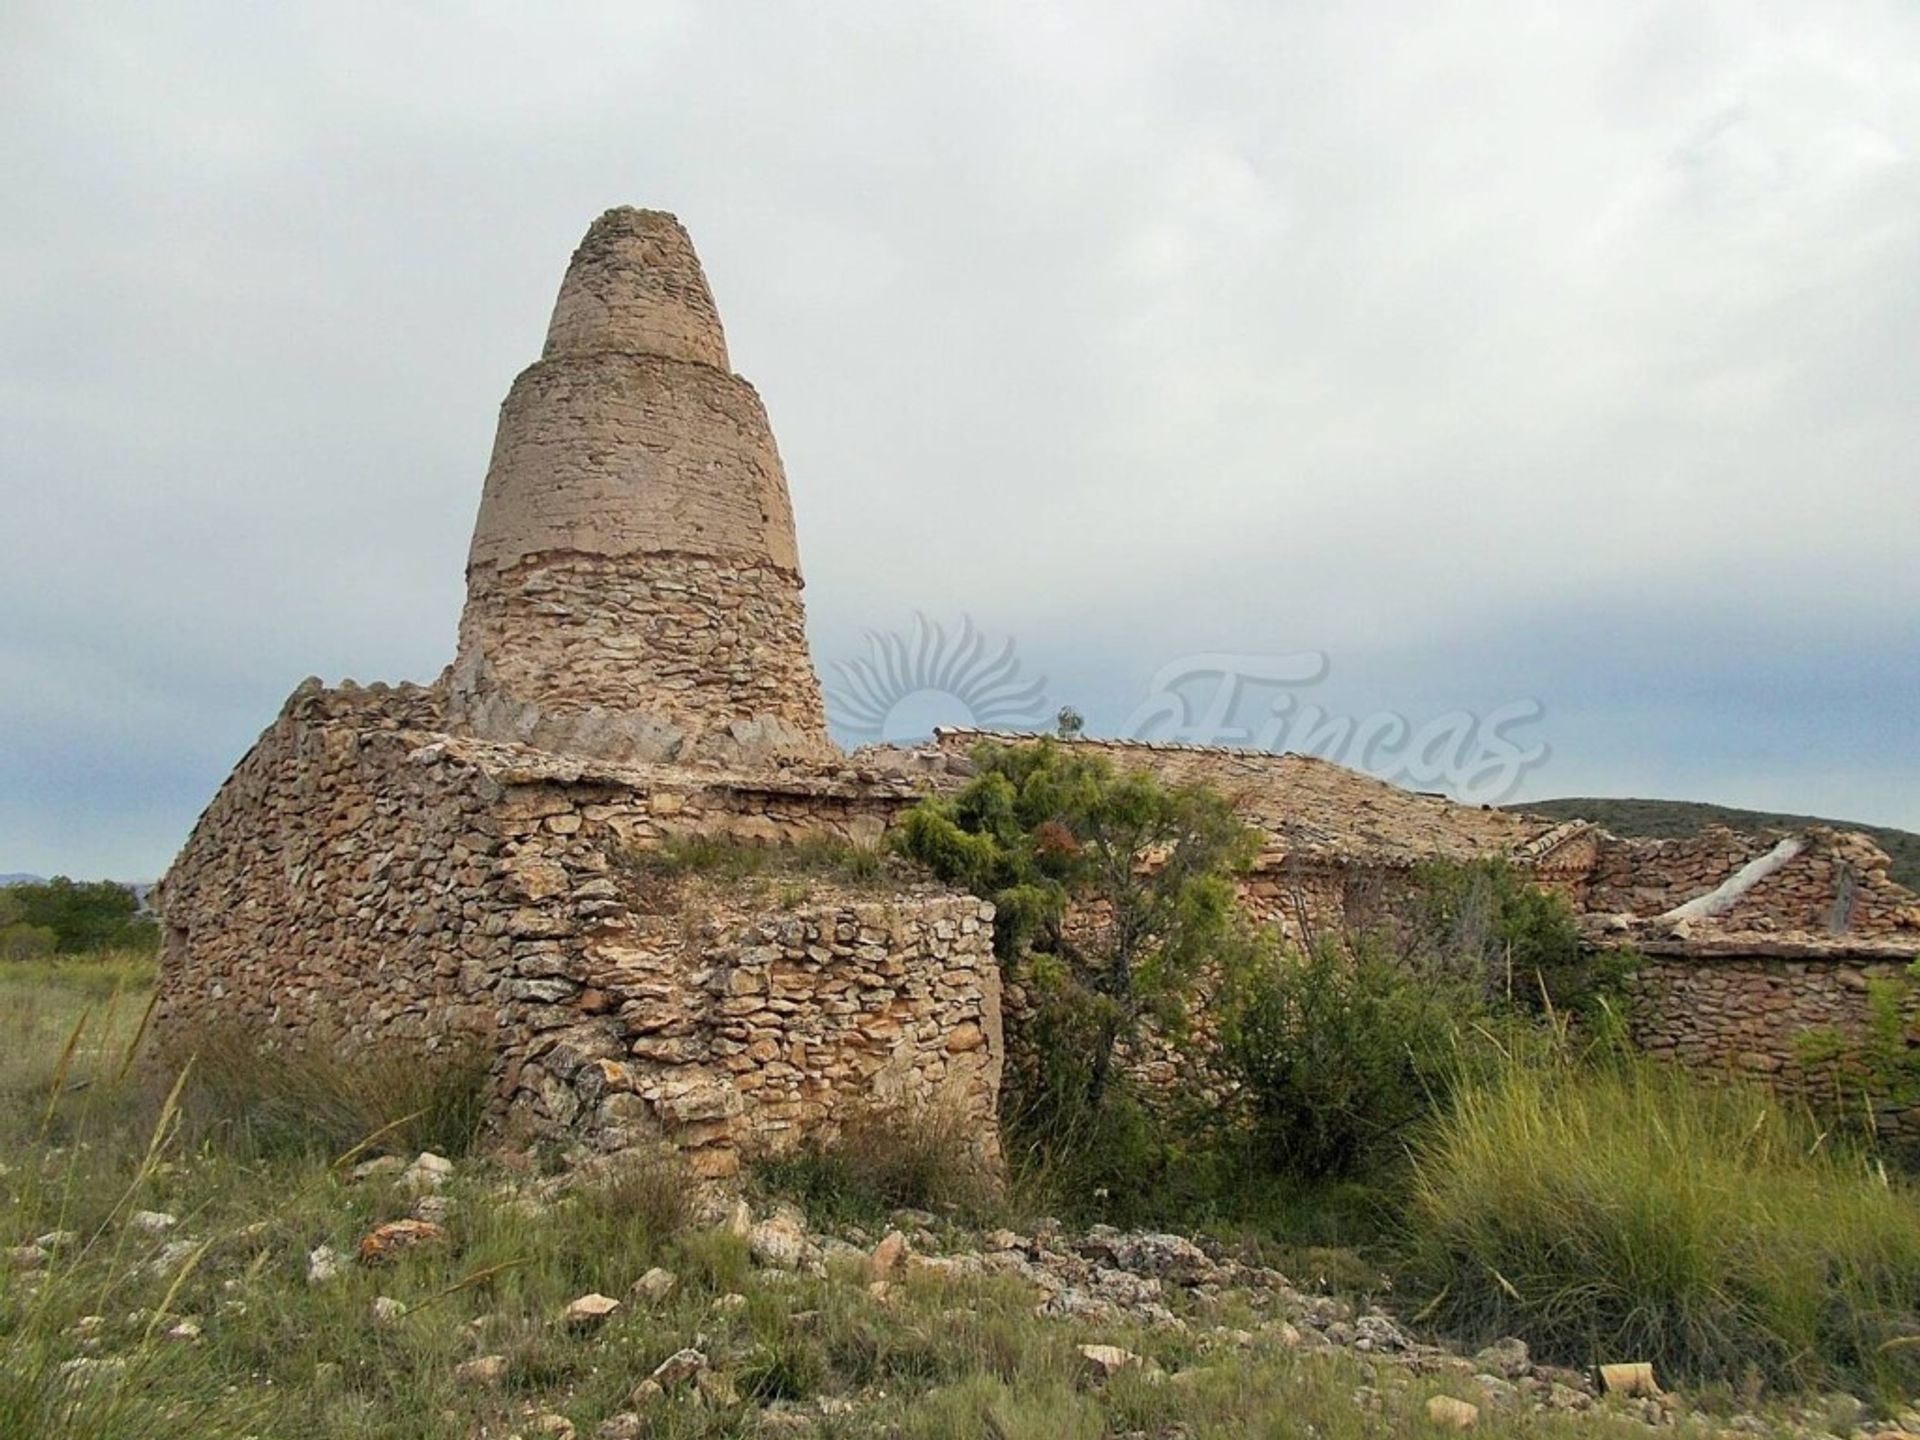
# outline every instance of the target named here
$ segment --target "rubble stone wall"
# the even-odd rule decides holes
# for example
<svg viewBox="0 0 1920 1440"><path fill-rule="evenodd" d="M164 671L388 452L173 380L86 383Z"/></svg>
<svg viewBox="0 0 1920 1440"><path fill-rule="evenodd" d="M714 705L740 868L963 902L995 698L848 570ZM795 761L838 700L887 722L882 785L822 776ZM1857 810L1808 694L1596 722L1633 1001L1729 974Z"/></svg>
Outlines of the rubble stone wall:
<svg viewBox="0 0 1920 1440"><path fill-rule="evenodd" d="M1831 1070L1808 1071L1800 1046L1808 1032L1830 1029L1856 1041L1867 1031L1870 981L1900 982L1906 965L1898 959L1858 958L1789 959L1766 956L1678 956L1650 958L1629 977L1627 1013L1632 1039L1648 1054L1712 1074L1733 1074L1767 1083L1785 1092L1824 1102L1836 1093ZM1903 1145L1920 1143L1920 1111L1882 1113L1880 1120Z"/></svg>
<svg viewBox="0 0 1920 1440"><path fill-rule="evenodd" d="M852 836L881 822L848 797L691 790L655 793L613 782L518 781L462 757L459 743L435 732L440 696L431 690L328 691L304 686L218 794L159 892L165 927L158 1025L168 1044L187 1047L210 1026L240 1025L276 1045L445 1047L471 1036L494 1054L495 1119L518 1134L614 1149L656 1139L681 1147L704 1176L729 1174L744 1153L831 1127L850 1105L941 1104L976 1125L983 1158L998 1155L995 1122L1003 1051L998 971L991 952L991 906L932 886L870 894L814 879L724 886L653 874L635 857L678 826L790 837L819 822Z"/></svg>
<svg viewBox="0 0 1920 1440"><path fill-rule="evenodd" d="M484 797L459 779L406 763L409 728L437 714L438 695L416 687L324 690L310 681L299 689L217 794L156 895L164 923L157 1024L163 1037L186 1044L207 1025L235 1024L269 1031L295 1043L367 1042L394 1036L436 1047L465 1031L490 1036L498 1017L462 975L505 970L508 942L486 924L495 839L488 831Z"/></svg>
<svg viewBox="0 0 1920 1440"><path fill-rule="evenodd" d="M736 760L760 754L824 754L825 715L807 648L804 612L797 583L764 564L656 553L640 564L580 554L545 553L508 568L477 567L471 572L457 664L452 678L457 724L487 738L618 760L659 761L697 755Z"/></svg>
<svg viewBox="0 0 1920 1440"><path fill-rule="evenodd" d="M1758 836L1738 833L1721 827L1711 827L1693 836L1658 840L1605 837L1595 852L1595 864L1585 890L1586 907L1597 912L1657 916L1715 888L1746 863L1766 853L1774 842Z"/></svg>

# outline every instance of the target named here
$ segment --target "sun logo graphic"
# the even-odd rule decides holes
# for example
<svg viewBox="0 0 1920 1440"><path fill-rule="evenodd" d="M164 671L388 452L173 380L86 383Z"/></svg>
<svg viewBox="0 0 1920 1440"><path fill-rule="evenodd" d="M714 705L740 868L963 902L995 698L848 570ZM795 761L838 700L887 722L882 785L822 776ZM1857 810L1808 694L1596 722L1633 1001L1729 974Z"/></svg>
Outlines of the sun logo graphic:
<svg viewBox="0 0 1920 1440"><path fill-rule="evenodd" d="M1048 723L1051 713L1045 698L1046 677L1024 677L1010 636L993 643L966 615L954 631L917 612L910 633L866 631L868 654L855 660L831 662L834 676L825 687L825 701L832 726L857 743L895 743L927 738L939 726L967 726L991 729L1034 730Z"/></svg>

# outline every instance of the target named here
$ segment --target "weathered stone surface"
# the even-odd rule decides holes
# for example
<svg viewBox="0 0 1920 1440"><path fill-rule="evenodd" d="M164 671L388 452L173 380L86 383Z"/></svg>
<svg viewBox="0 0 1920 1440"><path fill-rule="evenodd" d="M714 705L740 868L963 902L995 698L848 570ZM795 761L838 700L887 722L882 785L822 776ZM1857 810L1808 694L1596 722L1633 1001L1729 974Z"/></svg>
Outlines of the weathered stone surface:
<svg viewBox="0 0 1920 1440"><path fill-rule="evenodd" d="M615 759L832 757L820 692L807 652L793 519L784 474L764 410L752 387L730 372L718 316L690 240L673 216L618 208L596 220L573 258L556 305L543 358L517 378L504 405L469 556L468 598L449 695L452 727L476 735Z"/></svg>

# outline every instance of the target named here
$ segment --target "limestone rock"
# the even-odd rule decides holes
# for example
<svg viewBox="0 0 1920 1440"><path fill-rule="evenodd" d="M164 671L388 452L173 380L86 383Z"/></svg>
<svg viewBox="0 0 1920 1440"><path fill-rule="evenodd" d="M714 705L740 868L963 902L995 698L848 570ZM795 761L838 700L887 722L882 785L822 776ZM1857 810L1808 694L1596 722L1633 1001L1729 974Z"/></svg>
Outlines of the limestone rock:
<svg viewBox="0 0 1920 1440"><path fill-rule="evenodd" d="M674 1291L677 1285L677 1277L670 1271L657 1266L651 1268L635 1281L630 1291L630 1297L637 1302L657 1304L667 1299Z"/></svg>
<svg viewBox="0 0 1920 1440"><path fill-rule="evenodd" d="M1653 1366L1646 1362L1619 1362L1600 1365L1600 1376L1603 1389L1609 1394L1642 1398L1657 1399L1661 1393L1655 1379Z"/></svg>
<svg viewBox="0 0 1920 1440"><path fill-rule="evenodd" d="M306 1274L308 1284L317 1286L329 1283L338 1278L341 1261L338 1252L328 1245L321 1245L309 1252Z"/></svg>
<svg viewBox="0 0 1920 1440"><path fill-rule="evenodd" d="M754 1258L763 1264L783 1269L796 1269L806 1262L812 1250L803 1219L790 1212L783 1211L753 1226L749 1234L749 1248Z"/></svg>
<svg viewBox="0 0 1920 1440"><path fill-rule="evenodd" d="M1124 1371L1143 1368L1146 1363L1141 1356L1119 1347L1101 1344L1081 1344L1077 1349L1083 1375L1089 1379L1103 1382Z"/></svg>
<svg viewBox="0 0 1920 1440"><path fill-rule="evenodd" d="M579 1331L597 1328L622 1308L620 1300L596 1293L589 1293L575 1299L567 1305L563 1314L563 1322L568 1328Z"/></svg>
<svg viewBox="0 0 1920 1440"><path fill-rule="evenodd" d="M910 1253L906 1239L900 1231L892 1230L875 1246L870 1259L870 1274L873 1281L886 1281L897 1277L905 1269Z"/></svg>
<svg viewBox="0 0 1920 1440"><path fill-rule="evenodd" d="M648 1378L663 1390L673 1390L693 1380L695 1376L708 1368L708 1357L701 1350L686 1347L670 1356L656 1367Z"/></svg>
<svg viewBox="0 0 1920 1440"><path fill-rule="evenodd" d="M1462 1430L1469 1429L1477 1425L1480 1412L1478 1406L1455 1397L1442 1394L1430 1397L1426 1405L1426 1412L1430 1421L1439 1427Z"/></svg>
<svg viewBox="0 0 1920 1440"><path fill-rule="evenodd" d="M507 1356L501 1354L487 1354L459 1364L454 1369L454 1379L464 1384L479 1386L496 1386L505 1378L509 1367Z"/></svg>
<svg viewBox="0 0 1920 1440"><path fill-rule="evenodd" d="M401 1177L402 1186L415 1196L439 1190L454 1172L453 1161L434 1153L422 1151L405 1170Z"/></svg>
<svg viewBox="0 0 1920 1440"><path fill-rule="evenodd" d="M426 1221L411 1219L400 1219L380 1225L363 1237L356 1252L361 1263L372 1265L389 1263L410 1250L444 1241L446 1233L439 1225Z"/></svg>
<svg viewBox="0 0 1920 1440"><path fill-rule="evenodd" d="M173 1229L178 1223L177 1217L169 1213L144 1210L138 1210L131 1215L128 1223L134 1229L144 1234L157 1236Z"/></svg>

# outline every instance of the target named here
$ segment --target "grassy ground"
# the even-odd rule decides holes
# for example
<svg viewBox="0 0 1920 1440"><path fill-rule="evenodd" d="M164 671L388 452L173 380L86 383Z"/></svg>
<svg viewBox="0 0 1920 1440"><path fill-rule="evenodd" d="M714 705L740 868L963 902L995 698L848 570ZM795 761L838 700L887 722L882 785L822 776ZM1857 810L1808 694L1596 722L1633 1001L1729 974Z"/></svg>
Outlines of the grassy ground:
<svg viewBox="0 0 1920 1440"><path fill-rule="evenodd" d="M303 1144L289 1121L262 1128L219 1118L234 1091L116 1080L141 1023L146 973L113 959L1 974L0 1247L70 1231L45 1249L0 1253L0 1437L352 1438L589 1435L633 1406L628 1394L667 1357L690 1346L708 1355L718 1381L641 1402L639 1434L664 1436L1153 1437L1354 1437L1437 1432L1423 1407L1435 1392L1479 1398L1469 1377L1415 1374L1349 1354L1302 1354L1225 1299L1179 1298L1187 1328L1150 1330L1035 1317L1033 1293L1006 1279L959 1280L919 1274L876 1296L864 1266L848 1258L821 1276L755 1267L738 1237L699 1222L682 1179L664 1166L560 1192L547 1178L476 1156L460 1159L445 1189L444 1237L376 1267L355 1261L355 1246L375 1225L409 1215L416 1199L393 1171L356 1179L353 1170L381 1147L342 1144L339 1115L378 1118L373 1095L362 1088ZM1487 1408L1475 1433L1495 1437L1625 1434L1620 1416L1537 1414ZM1158 1367L1091 1382L1076 1350L1083 1342L1122 1346ZM568 1301L593 1291L628 1300L607 1324L579 1331L561 1319ZM655 1265L678 1279L665 1299L633 1299L628 1288ZM312 1283L313 1255L330 1249L341 1258L333 1278ZM394 1082L394 1120L420 1099ZM500 1357L492 1379L461 1368L482 1357Z"/></svg>

